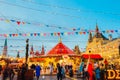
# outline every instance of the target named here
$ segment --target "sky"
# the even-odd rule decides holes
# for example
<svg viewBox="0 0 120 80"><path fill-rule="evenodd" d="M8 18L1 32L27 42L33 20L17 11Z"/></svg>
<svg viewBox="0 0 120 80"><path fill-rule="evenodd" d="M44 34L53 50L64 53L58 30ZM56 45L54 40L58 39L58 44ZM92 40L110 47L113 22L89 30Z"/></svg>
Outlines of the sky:
<svg viewBox="0 0 120 80"><path fill-rule="evenodd" d="M64 33L64 35L61 35L62 42L68 47L71 49L74 49L75 45L78 45L81 51L85 51L86 46L87 44L89 33L88 35L87 31L94 31L97 24L101 32L111 30L115 31L117 30L118 32L109 33L105 33L103 34L107 37L111 34L114 38L118 38L120 35L120 0L0 0L0 35L3 34L8 34L9 36L7 37L8 45L8 55L11 56L16 57L18 51L20 51L20 56L23 57L25 56L25 50L26 42L25 42L28 37L29 41L29 51L32 44L34 48L34 51L38 50L39 51L41 50L41 46L44 45L46 53L54 47L59 41L59 36L51 35L51 33ZM39 33L40 35L41 36L36 36L32 35L11 37L10 34L31 34L34 33ZM4 45L4 41L6 37L2 36L0 36L0 53L2 54L3 47ZM79 34L79 32L86 32L86 34ZM26 24L22 24L23 21ZM44 35L42 34L50 34L48 35Z"/></svg>

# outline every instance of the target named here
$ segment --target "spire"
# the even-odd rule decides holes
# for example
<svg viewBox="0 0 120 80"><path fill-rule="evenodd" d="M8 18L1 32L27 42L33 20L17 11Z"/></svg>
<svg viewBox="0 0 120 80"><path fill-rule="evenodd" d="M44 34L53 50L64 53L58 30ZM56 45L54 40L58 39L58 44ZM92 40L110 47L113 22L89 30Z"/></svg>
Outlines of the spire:
<svg viewBox="0 0 120 80"><path fill-rule="evenodd" d="M30 55L34 55L34 52L33 45L31 46Z"/></svg>
<svg viewBox="0 0 120 80"><path fill-rule="evenodd" d="M3 55L4 57L7 56L7 37L5 40L3 51Z"/></svg>
<svg viewBox="0 0 120 80"><path fill-rule="evenodd" d="M99 29L97 23L96 24L95 35L96 38L101 38L101 32L100 34Z"/></svg>
<svg viewBox="0 0 120 80"><path fill-rule="evenodd" d="M96 24L96 28L95 32L98 33L99 33L99 31L97 23Z"/></svg>
<svg viewBox="0 0 120 80"><path fill-rule="evenodd" d="M59 36L59 43L63 42L62 41L61 36Z"/></svg>
<svg viewBox="0 0 120 80"><path fill-rule="evenodd" d="M78 54L82 53L81 52L78 45L77 44L74 48L74 53Z"/></svg>
<svg viewBox="0 0 120 80"><path fill-rule="evenodd" d="M42 45L42 47L41 54L44 55L45 54L44 45Z"/></svg>
<svg viewBox="0 0 120 80"><path fill-rule="evenodd" d="M89 42L92 42L92 33L90 31L89 36L89 40L88 38Z"/></svg>
<svg viewBox="0 0 120 80"><path fill-rule="evenodd" d="M17 58L19 58L20 57L19 52L18 50L17 54Z"/></svg>

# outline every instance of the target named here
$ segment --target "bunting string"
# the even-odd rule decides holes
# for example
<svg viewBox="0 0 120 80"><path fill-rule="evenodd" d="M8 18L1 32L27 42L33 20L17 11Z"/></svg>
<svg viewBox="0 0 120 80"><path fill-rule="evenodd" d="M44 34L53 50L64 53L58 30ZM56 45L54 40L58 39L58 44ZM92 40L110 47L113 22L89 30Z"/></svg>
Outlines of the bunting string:
<svg viewBox="0 0 120 80"><path fill-rule="evenodd" d="M84 35L90 32L96 32L94 30L90 30L84 29L84 30L80 28L75 29L77 28L69 28L69 30L74 30L72 31L81 30L83 31L77 32L79 31L75 32L61 32L47 33L20 33L6 34L0 34L0 37L3 37L1 36L6 37L13 37L24 36L22 37L29 36L58 36L71 35L76 34L76 35L80 34L80 35L84 34ZM65 30L65 27L56 26L52 25L47 25L49 24L45 25L47 24L36 23L32 23L23 21L18 20L20 21L12 19L11 20L2 18L0 18L0 21L4 21L8 23L13 22L17 24L18 25L32 24L35 25L40 26L53 27L61 29L64 28ZM119 33L120 31L120 30L106 30L99 32L102 33L116 33L114 32ZM68 29L67 27L66 29Z"/></svg>
<svg viewBox="0 0 120 80"><path fill-rule="evenodd" d="M17 24L18 26L23 25L31 25L43 27L47 27L50 28L48 27L61 29L71 30L75 31L76 30L81 30L81 28L76 28L78 29L74 28L70 28L58 26L54 25L46 24L38 22L33 22L25 21L21 20L23 21L19 20L11 19L6 19L1 17L0 20L1 21L3 21L7 23L11 23L12 22Z"/></svg>
<svg viewBox="0 0 120 80"><path fill-rule="evenodd" d="M46 24L38 22L39 23L35 22L21 21L20 20L10 19L0 18L0 21L3 21L7 23L11 23L12 22L17 24L18 26L27 24L30 25L30 24L33 25L43 27L48 27L49 29L49 27L53 28L64 29L68 30L77 31L78 30L82 32L63 32L63 35L65 33L69 35L70 34L75 34L73 33L79 34L77 33L84 34L91 32L96 32L93 30L89 30L81 28L70 28L64 27L53 25ZM104 30L100 32L104 33L109 33L120 32L120 30ZM58 32L53 33L41 33L41 36L43 34L45 36L47 34L49 35L52 34L50 35L54 34L58 35L57 34L59 35L61 33ZM37 34L36 32L35 36ZM34 34L34 33L33 32L33 34ZM61 34L62 36L62 33ZM31 33L31 35L32 35L32 34ZM38 35L39 37L39 34ZM25 36L25 35L24 34L24 36Z"/></svg>
<svg viewBox="0 0 120 80"><path fill-rule="evenodd" d="M89 30L85 30L87 31L83 31L77 32L79 31L75 32L60 32L46 33L41 33L43 32L39 33L35 32L37 33L12 33L8 34L10 33L0 34L0 37L20 37L18 36L27 37L35 37L39 36L37 37L44 36L61 36L74 35L85 35L90 33L91 32L92 33L97 31L95 31L91 30L93 31ZM106 34L120 33L120 30L103 30L105 31L101 31L98 33L104 33L102 34L108 33Z"/></svg>

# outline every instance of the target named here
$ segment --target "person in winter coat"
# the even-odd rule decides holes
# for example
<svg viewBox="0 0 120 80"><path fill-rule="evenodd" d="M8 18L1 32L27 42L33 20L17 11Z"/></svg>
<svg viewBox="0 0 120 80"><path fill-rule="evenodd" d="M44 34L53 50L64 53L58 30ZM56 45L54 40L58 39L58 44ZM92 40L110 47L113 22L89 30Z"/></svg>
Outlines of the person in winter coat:
<svg viewBox="0 0 120 80"><path fill-rule="evenodd" d="M101 76L100 80L105 80L105 69L103 64L101 64L100 71L100 78Z"/></svg>
<svg viewBox="0 0 120 80"><path fill-rule="evenodd" d="M93 77L93 65L91 61L88 65L88 70L87 70L89 74L89 80L94 80Z"/></svg>
<svg viewBox="0 0 120 80"><path fill-rule="evenodd" d="M62 72L61 74L62 70L61 67L59 63L57 63L57 80L62 80Z"/></svg>
<svg viewBox="0 0 120 80"><path fill-rule="evenodd" d="M84 64L83 69L82 73L83 71L83 80L89 80L89 74L86 67L86 64Z"/></svg>
<svg viewBox="0 0 120 80"><path fill-rule="evenodd" d="M73 70L71 66L69 69L69 76L72 77L73 77Z"/></svg>
<svg viewBox="0 0 120 80"><path fill-rule="evenodd" d="M13 80L15 74L12 67L10 67L9 70L9 76L10 80Z"/></svg>
<svg viewBox="0 0 120 80"><path fill-rule="evenodd" d="M41 68L39 65L36 65L35 71L36 69L36 74L37 80L39 80L39 79Z"/></svg>
<svg viewBox="0 0 120 80"><path fill-rule="evenodd" d="M96 80L100 80L100 69L98 65L97 68L95 70L95 74Z"/></svg>
<svg viewBox="0 0 120 80"><path fill-rule="evenodd" d="M21 70L21 76L22 80L25 80L25 74L27 70L26 64L23 64Z"/></svg>
<svg viewBox="0 0 120 80"><path fill-rule="evenodd" d="M6 80L8 78L9 74L8 70L9 72L9 70L7 65L3 71L3 80Z"/></svg>
<svg viewBox="0 0 120 80"><path fill-rule="evenodd" d="M50 73L52 76L54 68L53 63L52 62L50 65Z"/></svg>
<svg viewBox="0 0 120 80"><path fill-rule="evenodd" d="M62 78L65 78L65 72L64 67L61 66L61 70Z"/></svg>
<svg viewBox="0 0 120 80"><path fill-rule="evenodd" d="M0 74L1 76L2 69L2 65L0 65Z"/></svg>

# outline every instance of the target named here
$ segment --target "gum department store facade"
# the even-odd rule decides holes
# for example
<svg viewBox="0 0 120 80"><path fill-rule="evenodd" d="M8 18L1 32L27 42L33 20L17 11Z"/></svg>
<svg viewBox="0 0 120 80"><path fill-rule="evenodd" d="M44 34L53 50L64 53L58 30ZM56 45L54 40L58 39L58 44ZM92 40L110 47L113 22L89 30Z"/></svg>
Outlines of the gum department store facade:
<svg viewBox="0 0 120 80"><path fill-rule="evenodd" d="M108 60L108 62L112 64L113 63L120 63L120 46L119 48L120 44L120 38L118 38L112 39L112 36L109 36L109 38L106 38L103 34L99 32L98 26L96 25L95 33L93 36L91 32L90 31L88 42L86 49L86 53L93 53L100 54L103 58Z"/></svg>

